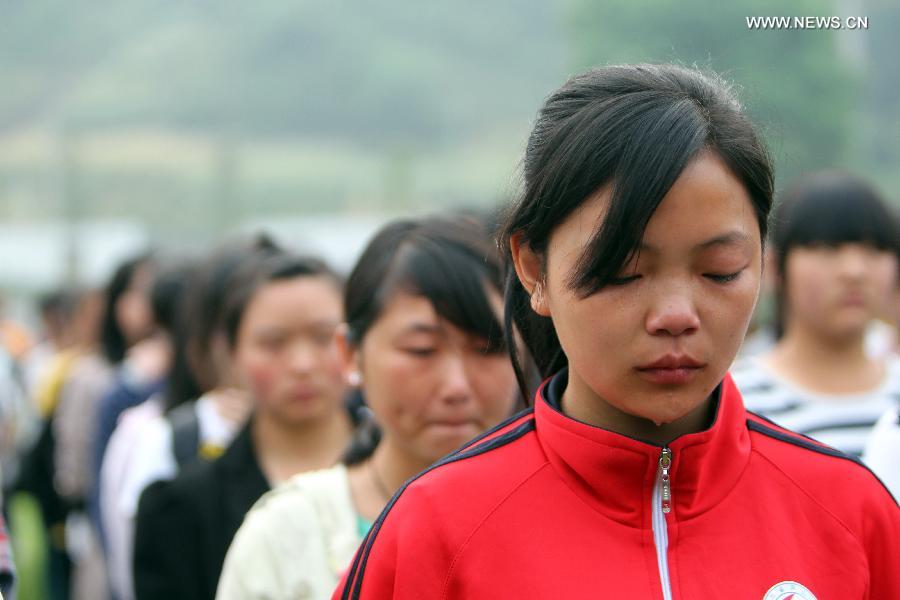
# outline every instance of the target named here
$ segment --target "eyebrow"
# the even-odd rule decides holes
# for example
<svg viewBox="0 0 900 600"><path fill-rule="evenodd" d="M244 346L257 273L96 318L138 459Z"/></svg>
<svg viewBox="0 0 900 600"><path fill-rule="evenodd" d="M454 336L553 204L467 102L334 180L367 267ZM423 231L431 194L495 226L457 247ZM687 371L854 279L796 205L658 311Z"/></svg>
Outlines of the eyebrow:
<svg viewBox="0 0 900 600"><path fill-rule="evenodd" d="M750 239L748 235L740 231L735 230L711 238L697 245L696 249L702 251L713 247L743 245L749 243ZM639 246L639 251L659 252L656 247L642 242Z"/></svg>
<svg viewBox="0 0 900 600"><path fill-rule="evenodd" d="M402 334L428 333L429 334L437 333L440 329L439 325L420 322L414 322L402 330Z"/></svg>
<svg viewBox="0 0 900 600"><path fill-rule="evenodd" d="M256 335L282 335L291 332L296 328L282 324L272 324L263 326L256 330ZM320 320L305 324L298 329L304 331L334 329L339 325L339 321L331 320Z"/></svg>

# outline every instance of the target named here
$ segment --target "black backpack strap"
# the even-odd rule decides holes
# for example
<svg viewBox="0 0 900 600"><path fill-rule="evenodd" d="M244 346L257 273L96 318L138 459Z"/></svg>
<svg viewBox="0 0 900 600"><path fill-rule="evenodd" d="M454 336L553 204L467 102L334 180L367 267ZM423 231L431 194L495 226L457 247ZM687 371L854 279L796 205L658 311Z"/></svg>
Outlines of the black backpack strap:
<svg viewBox="0 0 900 600"><path fill-rule="evenodd" d="M172 450L179 469L192 462L197 458L200 445L200 431L199 420L194 402L189 402L180 405L169 412L166 417L172 427Z"/></svg>

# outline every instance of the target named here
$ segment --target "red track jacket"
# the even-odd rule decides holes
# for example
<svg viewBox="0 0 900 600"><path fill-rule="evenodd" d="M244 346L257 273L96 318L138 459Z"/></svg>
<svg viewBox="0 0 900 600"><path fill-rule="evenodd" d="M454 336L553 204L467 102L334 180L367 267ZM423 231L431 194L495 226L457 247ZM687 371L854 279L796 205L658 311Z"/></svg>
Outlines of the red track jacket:
<svg viewBox="0 0 900 600"><path fill-rule="evenodd" d="M900 600L900 508L876 477L854 459L748 413L729 375L720 386L715 421L711 429L677 438L666 449L576 421L561 413L558 403L567 381L563 372L544 384L536 397L534 410L520 415L427 470L400 490L374 525L333 598L344 600L517 599L623 599L878 600Z"/></svg>

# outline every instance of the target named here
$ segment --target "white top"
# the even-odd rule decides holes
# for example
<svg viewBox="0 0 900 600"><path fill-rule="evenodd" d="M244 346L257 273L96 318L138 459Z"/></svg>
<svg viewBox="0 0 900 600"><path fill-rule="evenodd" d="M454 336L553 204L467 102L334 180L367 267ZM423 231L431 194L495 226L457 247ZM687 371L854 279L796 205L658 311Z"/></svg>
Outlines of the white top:
<svg viewBox="0 0 900 600"><path fill-rule="evenodd" d="M151 400L125 411L121 416L104 455L101 471L101 503L104 532L107 542L109 576L112 588L119 600L132 600L134 596L132 574L133 540L138 502L144 489L155 481L172 479L177 475L178 467L173 448L172 427L165 417L159 400ZM203 396L194 403L198 418L200 443L224 448L228 446L241 425L222 418L209 396Z"/></svg>
<svg viewBox="0 0 900 600"><path fill-rule="evenodd" d="M832 447L857 457L862 454L866 441L873 427L884 412L895 406L900 399L900 360L893 358L886 362L886 374L880 385L871 391L855 394L822 394L809 391L783 378L757 357L739 361L732 367L731 372L748 409L768 418L786 428L818 440Z"/></svg>
<svg viewBox="0 0 900 600"><path fill-rule="evenodd" d="M161 399L155 396L145 402L123 412L111 437L103 458L100 474L100 489L101 517L107 545L107 562L111 589L117 598L127 600L134 597L131 575L131 551L134 529L134 513L130 505L123 507L121 499L125 493L125 487L130 481L131 467L141 458L136 454L142 430L161 416L163 411Z"/></svg>
<svg viewBox="0 0 900 600"><path fill-rule="evenodd" d="M361 541L358 518L351 497L346 467L339 465L331 468L297 475L261 497L247 515L228 550L218 587L216 600L330 599L342 573L347 569Z"/></svg>
<svg viewBox="0 0 900 600"><path fill-rule="evenodd" d="M884 413L875 426L865 448L863 459L889 489L896 499L900 499L900 401L896 406Z"/></svg>

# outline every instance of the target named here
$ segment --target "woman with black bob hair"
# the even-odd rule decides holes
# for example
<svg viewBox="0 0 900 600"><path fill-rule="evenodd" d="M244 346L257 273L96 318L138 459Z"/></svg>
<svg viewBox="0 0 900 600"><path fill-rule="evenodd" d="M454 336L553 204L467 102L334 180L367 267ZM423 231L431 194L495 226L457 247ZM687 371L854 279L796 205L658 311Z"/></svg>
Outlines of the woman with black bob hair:
<svg viewBox="0 0 900 600"><path fill-rule="evenodd" d="M867 347L867 333L887 330L874 328L879 317L887 317L897 288L900 235L894 215L873 187L858 177L838 171L825 171L805 176L787 188L774 212L771 262L775 283L775 346L763 355L739 361L731 371L748 408L796 432L807 435L854 456L861 456L869 433L882 414L895 406L900 395L900 361L894 356L873 356Z"/></svg>
<svg viewBox="0 0 900 600"><path fill-rule="evenodd" d="M228 280L216 331L222 331L233 383L249 395L253 408L252 416L218 459L187 464L173 480L152 483L139 498L134 541L134 591L137 600L158 598L194 600L213 599L228 545L248 510L265 492L300 472L325 468L338 461L349 441L354 424L343 403L346 388L334 338L335 329L342 321L341 298L342 280L320 259L276 253L244 261Z"/></svg>
<svg viewBox="0 0 900 600"><path fill-rule="evenodd" d="M295 598L328 599L371 524L404 481L510 415L516 398L514 373L508 359L501 324L501 271L499 255L483 229L473 219L437 217L396 221L383 227L368 245L349 277L344 298L346 322L337 332L347 379L361 391L377 425L362 428L341 464L333 468L297 476L264 497L248 515L229 550L217 596L218 600Z"/></svg>
<svg viewBox="0 0 900 600"><path fill-rule="evenodd" d="M500 241L513 267L506 284L507 324L515 324L545 381L534 393L534 407L437 464L400 490L373 526L334 599L618 598L701 598L725 594L745 598L886 598L900 595L900 576L892 563L900 542L900 510L868 470L827 448L747 413L727 371L746 332L759 292L766 225L773 192L772 167L763 145L728 87L715 77L672 65L626 65L595 69L573 78L546 100L524 152L524 192L512 208Z"/></svg>
<svg viewBox="0 0 900 600"><path fill-rule="evenodd" d="M173 347L171 365L164 392L122 414L118 421L103 462L102 517L107 544L105 548L112 591L119 600L134 599L132 572L135 519L140 493L154 481L173 479L187 464L218 458L242 428L251 409L252 400L233 378L221 314L236 272L252 269L270 257L285 252L268 235L258 234L247 238L229 239L187 268L187 286L180 298L175 313L169 315Z"/></svg>

